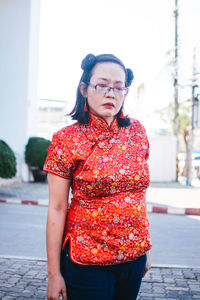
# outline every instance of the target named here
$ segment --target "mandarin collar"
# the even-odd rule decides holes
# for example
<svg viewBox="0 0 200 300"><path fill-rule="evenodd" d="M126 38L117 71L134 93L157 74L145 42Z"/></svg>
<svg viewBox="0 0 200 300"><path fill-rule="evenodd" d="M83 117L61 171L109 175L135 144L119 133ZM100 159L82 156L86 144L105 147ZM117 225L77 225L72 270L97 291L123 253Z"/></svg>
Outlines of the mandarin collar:
<svg viewBox="0 0 200 300"><path fill-rule="evenodd" d="M90 126L95 127L101 132L110 132L117 133L119 128L117 120L117 119L115 116L110 126L104 118L94 114L95 113L89 112L90 118Z"/></svg>
<svg viewBox="0 0 200 300"><path fill-rule="evenodd" d="M89 112L90 116L90 120L89 125L88 123L84 129L84 132L89 140L95 143L101 143L101 145L103 141L110 141L110 143L114 143L113 142L116 137L119 130L118 121L117 123L117 119L115 116L110 126L109 125L105 119L93 113Z"/></svg>

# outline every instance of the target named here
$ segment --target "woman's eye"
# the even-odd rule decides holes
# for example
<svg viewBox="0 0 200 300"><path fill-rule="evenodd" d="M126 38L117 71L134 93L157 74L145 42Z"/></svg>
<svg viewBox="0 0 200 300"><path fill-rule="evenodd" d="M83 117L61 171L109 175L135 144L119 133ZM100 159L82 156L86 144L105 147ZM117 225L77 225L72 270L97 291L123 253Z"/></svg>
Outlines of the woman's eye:
<svg viewBox="0 0 200 300"><path fill-rule="evenodd" d="M97 84L98 87L103 88L108 86L105 84Z"/></svg>
<svg viewBox="0 0 200 300"><path fill-rule="evenodd" d="M115 89L119 91L122 91L123 89L123 87L116 87Z"/></svg>

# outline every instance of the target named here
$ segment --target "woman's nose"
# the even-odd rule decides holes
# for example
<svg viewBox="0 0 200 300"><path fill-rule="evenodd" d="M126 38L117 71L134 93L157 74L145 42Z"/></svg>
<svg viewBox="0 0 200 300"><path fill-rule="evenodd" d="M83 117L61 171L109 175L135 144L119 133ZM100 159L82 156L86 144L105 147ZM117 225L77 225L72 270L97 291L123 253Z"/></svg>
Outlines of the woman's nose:
<svg viewBox="0 0 200 300"><path fill-rule="evenodd" d="M106 95L108 95L114 97L115 97L115 95L114 91L112 87L110 87L109 90Z"/></svg>

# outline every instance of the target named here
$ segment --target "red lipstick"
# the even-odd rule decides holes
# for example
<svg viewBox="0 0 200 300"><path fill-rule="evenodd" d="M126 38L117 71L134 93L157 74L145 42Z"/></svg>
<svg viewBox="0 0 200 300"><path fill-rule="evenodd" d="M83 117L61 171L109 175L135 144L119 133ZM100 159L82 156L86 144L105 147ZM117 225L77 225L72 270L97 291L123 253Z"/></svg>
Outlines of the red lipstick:
<svg viewBox="0 0 200 300"><path fill-rule="evenodd" d="M114 107L114 104L112 103L106 103L104 104L102 105L109 108Z"/></svg>

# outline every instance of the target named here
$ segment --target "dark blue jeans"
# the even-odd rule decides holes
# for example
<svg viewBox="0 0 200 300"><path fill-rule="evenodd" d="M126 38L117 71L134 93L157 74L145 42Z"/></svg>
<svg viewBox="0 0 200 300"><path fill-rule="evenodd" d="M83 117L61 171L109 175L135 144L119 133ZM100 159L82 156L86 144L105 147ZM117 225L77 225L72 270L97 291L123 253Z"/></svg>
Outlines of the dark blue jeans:
<svg viewBox="0 0 200 300"><path fill-rule="evenodd" d="M146 254L133 261L110 266L82 265L77 264L71 261L69 254L69 241L67 245L61 255L61 272L66 284L68 300L132 300L136 299L138 294L139 290L141 284L142 276L144 272L146 261Z"/></svg>

